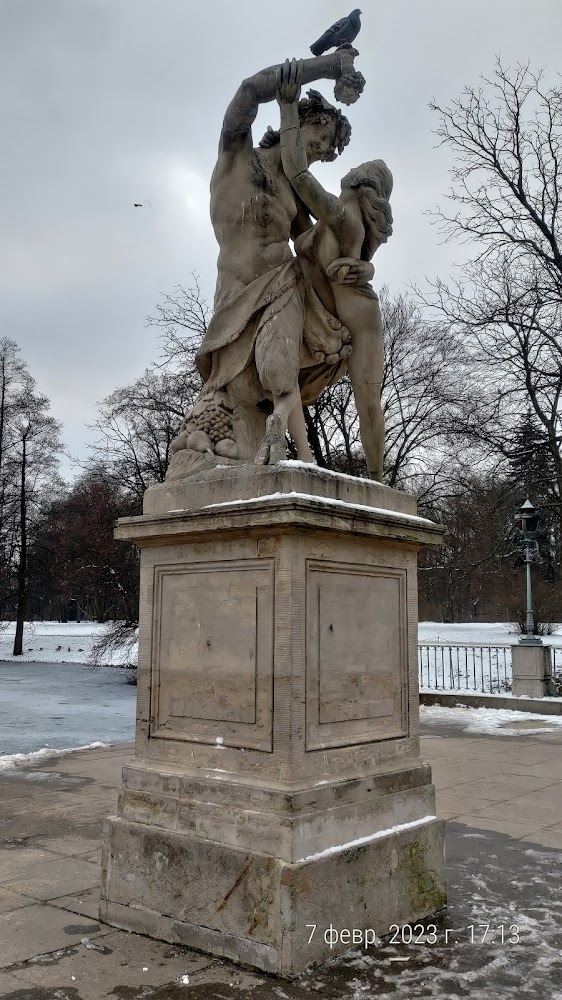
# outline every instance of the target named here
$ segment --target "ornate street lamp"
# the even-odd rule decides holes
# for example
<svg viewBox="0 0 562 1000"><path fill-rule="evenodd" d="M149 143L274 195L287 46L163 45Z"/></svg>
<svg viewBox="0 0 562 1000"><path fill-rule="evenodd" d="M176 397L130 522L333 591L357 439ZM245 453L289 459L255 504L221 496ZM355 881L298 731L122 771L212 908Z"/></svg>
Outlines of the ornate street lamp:
<svg viewBox="0 0 562 1000"><path fill-rule="evenodd" d="M530 500L526 500L522 506L516 517L516 526L519 531L523 550L526 569L526 591L527 601L525 627L525 634L519 641L524 644L531 645L542 645L542 640L534 635L534 617L532 599L532 588L531 567L537 548L537 543L536 539L539 519L536 509Z"/></svg>

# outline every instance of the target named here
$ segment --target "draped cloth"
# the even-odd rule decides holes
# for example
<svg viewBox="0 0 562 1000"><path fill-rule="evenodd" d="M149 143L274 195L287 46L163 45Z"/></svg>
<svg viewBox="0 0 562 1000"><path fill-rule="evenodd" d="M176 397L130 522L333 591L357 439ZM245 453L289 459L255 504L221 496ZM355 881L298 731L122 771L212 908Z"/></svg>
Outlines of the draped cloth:
<svg viewBox="0 0 562 1000"><path fill-rule="evenodd" d="M218 306L196 355L196 364L208 390L226 389L231 381L251 364L255 367L255 344L261 329L287 306L294 295L300 296L304 309L304 329L288 329L286 334L298 338L301 355L299 382L303 403L312 403L325 388L339 380L346 370L346 360L340 358L332 364L314 357L320 354L334 358L342 348L343 336L347 333L336 315L331 283L324 271L317 266L316 245L319 234L316 226L297 240L298 255L265 273ZM369 284L356 289L363 295L378 297Z"/></svg>
<svg viewBox="0 0 562 1000"><path fill-rule="evenodd" d="M293 258L259 277L218 307L213 316L196 355L196 362L198 369L209 389L219 389L224 387L252 361L256 338L263 325L284 308L294 294L301 294L301 273L297 259Z"/></svg>

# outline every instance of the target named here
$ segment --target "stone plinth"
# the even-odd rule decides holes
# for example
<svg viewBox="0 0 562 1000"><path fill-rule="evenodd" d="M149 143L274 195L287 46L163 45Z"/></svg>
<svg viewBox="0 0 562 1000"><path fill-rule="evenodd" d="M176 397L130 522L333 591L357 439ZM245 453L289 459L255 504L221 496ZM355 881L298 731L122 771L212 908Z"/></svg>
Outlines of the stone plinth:
<svg viewBox="0 0 562 1000"><path fill-rule="evenodd" d="M554 689L549 648L538 641L534 644L522 642L511 647L512 653L512 696L526 696L536 698L540 698L554 694Z"/></svg>
<svg viewBox="0 0 562 1000"><path fill-rule="evenodd" d="M435 818L435 797L429 768L419 760L418 713L416 552L421 545L439 543L442 529L416 515L413 499L382 486L291 463L269 468L216 469L194 480L165 484L147 492L143 517L120 520L117 534L141 546L141 591L136 765L125 769L117 816L108 821L100 918L113 925L194 947L289 977L350 948L367 927L382 935L391 927L433 913L445 903L443 824ZM331 947L324 934L328 926L356 932Z"/></svg>

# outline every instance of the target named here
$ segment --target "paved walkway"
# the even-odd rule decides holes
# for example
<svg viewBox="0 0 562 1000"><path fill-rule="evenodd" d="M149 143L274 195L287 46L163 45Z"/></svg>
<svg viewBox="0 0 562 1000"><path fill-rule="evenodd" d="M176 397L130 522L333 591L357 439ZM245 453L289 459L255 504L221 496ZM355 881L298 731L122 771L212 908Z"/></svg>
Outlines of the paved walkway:
<svg viewBox="0 0 562 1000"><path fill-rule="evenodd" d="M302 1000L313 995L329 998L408 1000L415 998L522 998L562 1000L562 891L559 867L562 853L562 732L512 737L469 737L453 724L426 727L422 757L432 763L440 816L449 819L448 854L450 905L433 932L410 944L408 933L365 952L358 951L292 983L273 979L191 951L113 929L98 922L97 907L103 818L114 810L123 765L131 759L131 745L75 754L35 768L0 773L0 996L6 1000L243 1000Z"/></svg>

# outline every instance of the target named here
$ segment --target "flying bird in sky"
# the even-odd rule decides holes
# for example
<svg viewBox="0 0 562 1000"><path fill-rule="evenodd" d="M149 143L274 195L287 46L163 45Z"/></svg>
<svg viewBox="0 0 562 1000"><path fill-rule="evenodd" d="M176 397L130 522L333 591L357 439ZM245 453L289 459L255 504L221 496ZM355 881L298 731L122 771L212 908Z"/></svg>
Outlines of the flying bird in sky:
<svg viewBox="0 0 562 1000"><path fill-rule="evenodd" d="M358 9L354 9L349 16L343 18L334 23L310 48L314 56L319 56L331 48L339 46L346 43L352 43L358 35L361 28L361 23L360 16L362 11Z"/></svg>
<svg viewBox="0 0 562 1000"><path fill-rule="evenodd" d="M133 207L151 207L151 203L148 200L143 203L135 203L134 202Z"/></svg>

